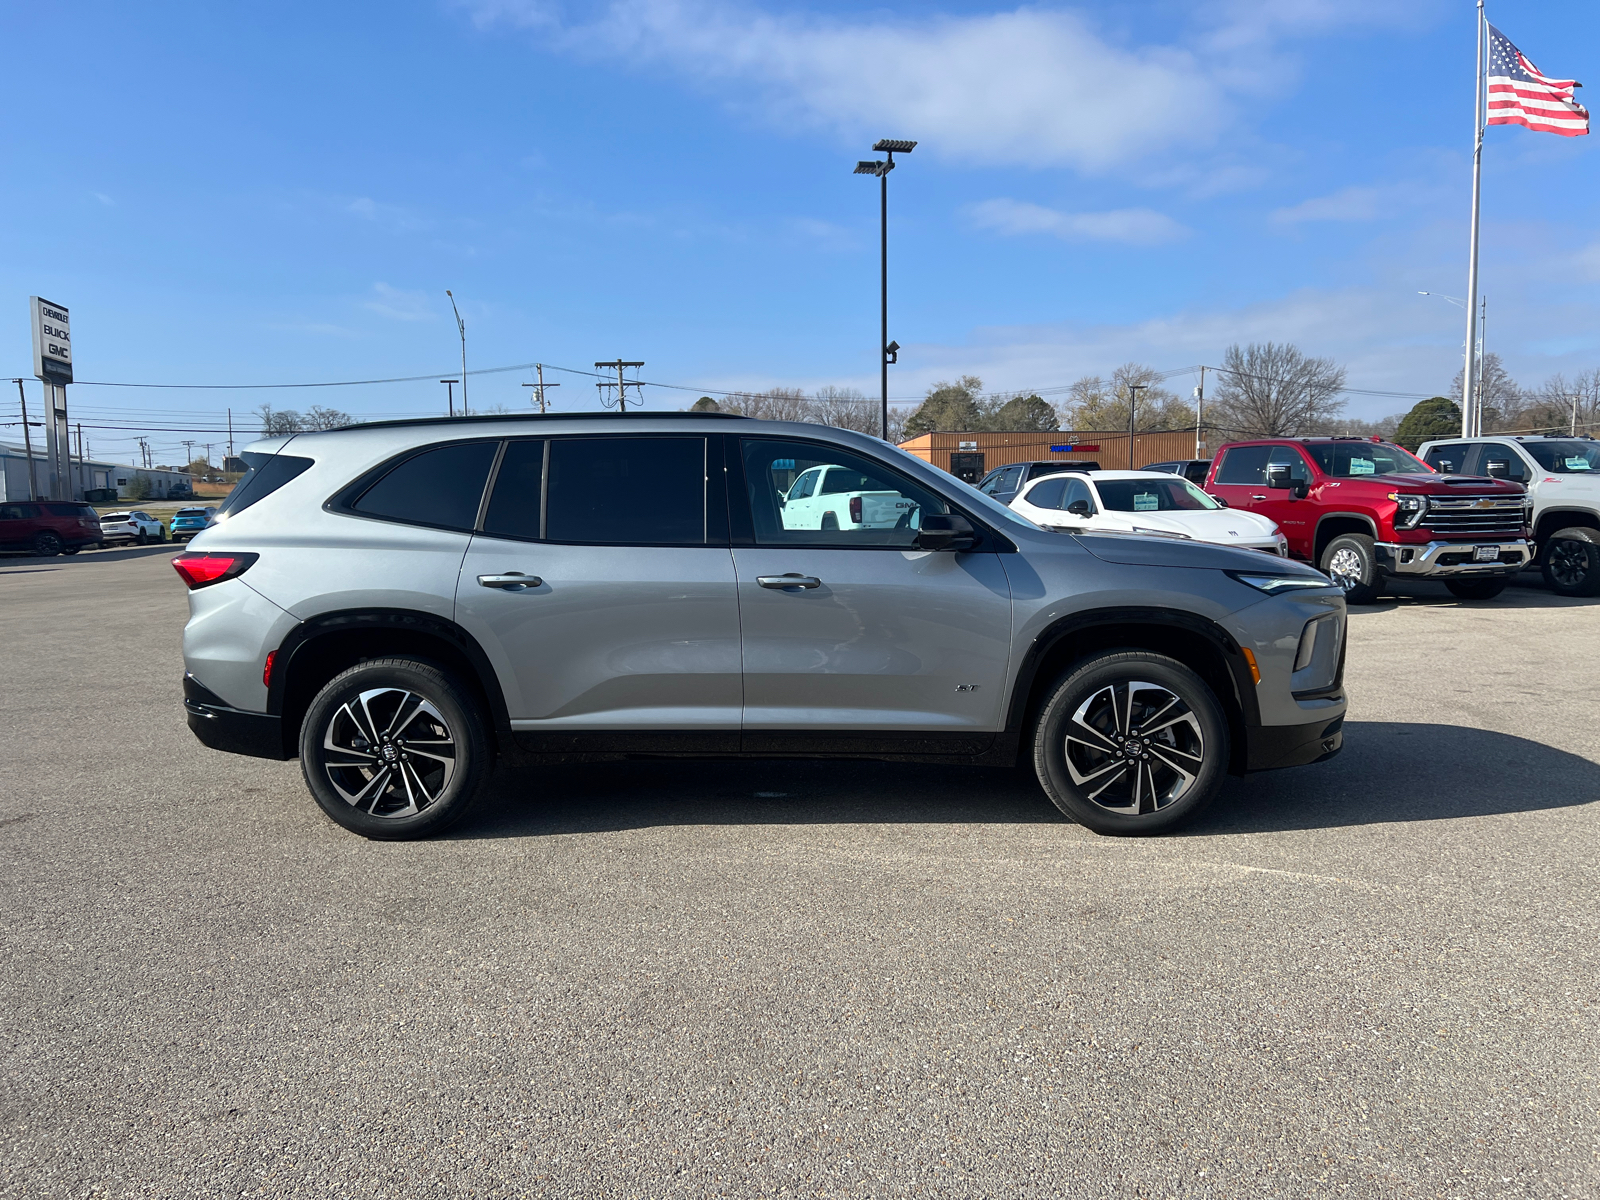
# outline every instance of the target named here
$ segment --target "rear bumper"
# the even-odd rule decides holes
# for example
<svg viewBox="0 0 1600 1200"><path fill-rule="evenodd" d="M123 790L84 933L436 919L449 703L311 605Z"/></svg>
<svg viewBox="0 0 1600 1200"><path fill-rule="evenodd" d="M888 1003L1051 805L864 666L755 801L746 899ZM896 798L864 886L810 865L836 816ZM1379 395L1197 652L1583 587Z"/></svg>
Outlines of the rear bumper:
<svg viewBox="0 0 1600 1200"><path fill-rule="evenodd" d="M1423 544L1375 543L1378 568L1386 575L1409 577L1466 577L1504 576L1517 573L1530 563L1532 556L1532 545L1524 539L1502 539L1488 538L1480 542L1445 542L1433 541ZM1495 546L1497 554L1496 560L1485 562L1473 561L1478 546Z"/></svg>
<svg viewBox="0 0 1600 1200"><path fill-rule="evenodd" d="M1330 720L1325 718L1307 724L1287 726L1260 726L1247 729L1247 753L1246 770L1251 772L1305 765L1323 761L1336 755L1342 748L1343 714Z"/></svg>
<svg viewBox="0 0 1600 1200"><path fill-rule="evenodd" d="M249 712L232 708L190 674L184 676L184 704L190 729L202 743L215 750L255 757L282 760L295 756L284 751L281 718L270 714Z"/></svg>

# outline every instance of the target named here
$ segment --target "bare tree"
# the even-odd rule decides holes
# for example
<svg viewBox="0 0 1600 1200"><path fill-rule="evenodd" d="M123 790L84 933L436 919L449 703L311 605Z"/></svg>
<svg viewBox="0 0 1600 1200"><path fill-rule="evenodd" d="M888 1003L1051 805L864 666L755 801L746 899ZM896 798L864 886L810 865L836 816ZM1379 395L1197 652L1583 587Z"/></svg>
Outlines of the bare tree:
<svg viewBox="0 0 1600 1200"><path fill-rule="evenodd" d="M1208 410L1208 423L1229 436L1274 437L1319 433L1337 423L1345 403L1341 397L1346 371L1330 358L1308 358L1294 344L1267 343L1244 346L1234 345L1226 350L1220 381Z"/></svg>
<svg viewBox="0 0 1600 1200"><path fill-rule="evenodd" d="M1518 427L1520 415L1533 397L1524 397L1523 391L1504 368L1498 355L1492 352L1484 355L1482 363L1482 425L1485 432ZM1464 367L1456 372L1449 397L1459 405L1462 398Z"/></svg>
<svg viewBox="0 0 1600 1200"><path fill-rule="evenodd" d="M311 406L301 419L302 428L309 430L327 430L345 427L354 423L350 415L341 411L321 406Z"/></svg>
<svg viewBox="0 0 1600 1200"><path fill-rule="evenodd" d="M270 404L264 404L256 410L262 421L262 433L269 435L278 435L299 432L303 427L301 414L294 410L274 410Z"/></svg>
<svg viewBox="0 0 1600 1200"><path fill-rule="evenodd" d="M1153 368L1139 363L1127 363L1117 368L1109 382L1097 376L1084 377L1073 384L1062 412L1062 429L1106 431L1127 430L1130 405L1135 385L1141 388L1134 411L1135 429L1143 431L1193 428L1195 412L1188 403L1160 384L1161 375Z"/></svg>
<svg viewBox="0 0 1600 1200"><path fill-rule="evenodd" d="M775 387L760 393L731 393L721 402L721 411L735 413L757 419L787 421L805 421L809 419L810 402L802 389L795 388Z"/></svg>
<svg viewBox="0 0 1600 1200"><path fill-rule="evenodd" d="M1536 391L1520 391L1521 407L1513 412L1501 411L1499 429L1506 431L1542 433L1561 435L1575 432L1579 435L1594 435L1600 427L1600 370L1589 370L1579 374L1570 381L1560 374L1553 375Z"/></svg>

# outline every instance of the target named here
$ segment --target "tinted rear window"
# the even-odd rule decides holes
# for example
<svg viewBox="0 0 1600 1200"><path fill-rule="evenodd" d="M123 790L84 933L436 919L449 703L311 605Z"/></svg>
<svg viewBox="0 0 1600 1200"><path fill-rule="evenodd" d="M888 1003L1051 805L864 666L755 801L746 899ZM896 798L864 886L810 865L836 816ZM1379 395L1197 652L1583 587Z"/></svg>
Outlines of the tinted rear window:
<svg viewBox="0 0 1600 1200"><path fill-rule="evenodd" d="M509 443L497 474L493 493L486 515L483 528L485 533L503 537L537 539L542 536L541 515L543 468L546 442L540 441L514 441Z"/></svg>
<svg viewBox="0 0 1600 1200"><path fill-rule="evenodd" d="M553 541L601 544L705 544L705 439L659 437L655 438L562 438L551 442L547 496L546 536Z"/></svg>
<svg viewBox="0 0 1600 1200"><path fill-rule="evenodd" d="M220 514L238 512L256 503L289 482L310 467L313 461L309 458L279 454L270 455L246 451L242 456L247 466L247 473L238 482L216 511Z"/></svg>
<svg viewBox="0 0 1600 1200"><path fill-rule="evenodd" d="M352 506L359 513L398 521L469 531L474 527L488 474L498 449L497 441L479 441L438 446L404 460L367 489Z"/></svg>

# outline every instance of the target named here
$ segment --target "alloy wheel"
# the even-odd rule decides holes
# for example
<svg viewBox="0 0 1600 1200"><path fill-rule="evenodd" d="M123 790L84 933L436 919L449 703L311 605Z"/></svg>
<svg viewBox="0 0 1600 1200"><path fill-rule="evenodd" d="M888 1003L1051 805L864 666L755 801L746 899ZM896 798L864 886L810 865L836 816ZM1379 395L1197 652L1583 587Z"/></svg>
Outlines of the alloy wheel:
<svg viewBox="0 0 1600 1200"><path fill-rule="evenodd" d="M1200 722L1192 708L1182 697L1165 686L1149 682L1131 681L1109 684L1090 695L1073 714L1065 730L1065 761L1071 778L1088 800L1110 812L1133 815L1158 811L1180 800L1194 785L1204 763L1205 741Z"/></svg>
<svg viewBox="0 0 1600 1200"><path fill-rule="evenodd" d="M1364 564L1360 555L1357 551L1347 546L1336 550L1329 560L1327 569L1329 577L1346 592L1361 585Z"/></svg>
<svg viewBox="0 0 1600 1200"><path fill-rule="evenodd" d="M373 817L392 819L411 817L428 810L443 795L455 773L457 758L456 739L440 710L423 696L401 688L376 688L361 692L335 709L321 737L321 765L336 793L350 806Z"/></svg>
<svg viewBox="0 0 1600 1200"><path fill-rule="evenodd" d="M1548 552L1548 565L1552 576L1562 587L1579 588L1585 581L1589 566L1587 544L1564 538L1553 543Z"/></svg>

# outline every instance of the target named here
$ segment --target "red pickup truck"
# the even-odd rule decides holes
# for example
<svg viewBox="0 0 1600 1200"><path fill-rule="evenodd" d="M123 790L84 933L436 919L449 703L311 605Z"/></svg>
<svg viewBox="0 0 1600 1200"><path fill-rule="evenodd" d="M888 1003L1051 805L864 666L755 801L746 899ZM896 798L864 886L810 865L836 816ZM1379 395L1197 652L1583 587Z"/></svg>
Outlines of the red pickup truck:
<svg viewBox="0 0 1600 1200"><path fill-rule="evenodd" d="M1376 438L1310 437L1227 443L1218 450L1204 489L1230 506L1259 513L1275 521L1286 535L1291 556L1315 564L1344 589L1348 603L1370 603L1380 595L1385 577L1437 579L1463 600L1494 598L1530 560L1530 502L1523 486L1498 479L1439 473L1403 448Z"/></svg>

